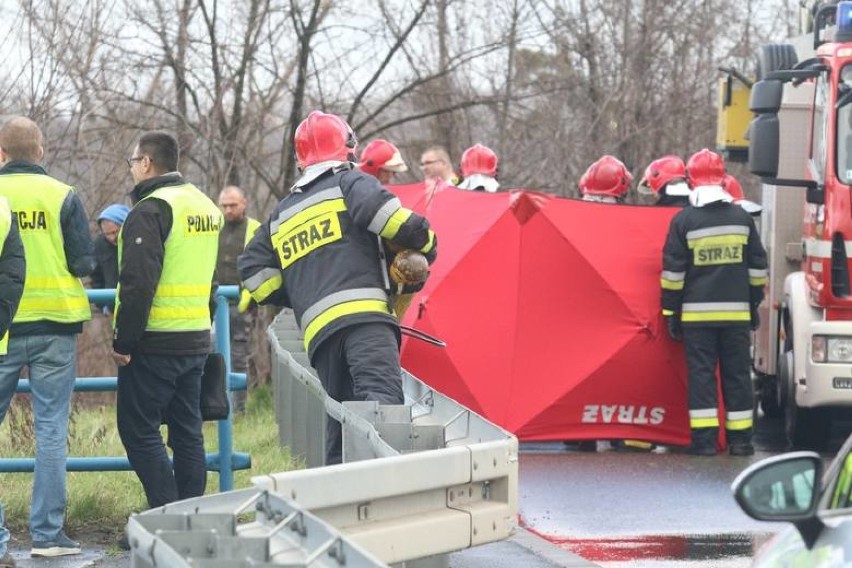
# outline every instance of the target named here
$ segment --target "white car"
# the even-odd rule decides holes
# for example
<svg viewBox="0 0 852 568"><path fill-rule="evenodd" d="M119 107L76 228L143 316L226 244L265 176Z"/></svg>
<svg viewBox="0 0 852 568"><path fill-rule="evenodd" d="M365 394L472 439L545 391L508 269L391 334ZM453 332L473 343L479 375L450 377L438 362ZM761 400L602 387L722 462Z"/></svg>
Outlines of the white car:
<svg viewBox="0 0 852 568"><path fill-rule="evenodd" d="M789 521L793 526L781 531L763 546L756 557L753 566L760 567L781 566L814 568L852 566L852 435L850 435L823 476L824 460L817 453L806 451L786 453L757 462L746 469L733 481L732 488L736 501L747 515L761 521Z"/></svg>

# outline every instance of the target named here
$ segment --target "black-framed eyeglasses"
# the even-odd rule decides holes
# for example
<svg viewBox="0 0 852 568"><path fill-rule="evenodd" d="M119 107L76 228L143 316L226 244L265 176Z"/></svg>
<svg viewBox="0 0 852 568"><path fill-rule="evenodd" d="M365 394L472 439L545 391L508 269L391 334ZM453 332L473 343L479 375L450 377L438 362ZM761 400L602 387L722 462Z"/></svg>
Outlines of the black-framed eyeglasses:
<svg viewBox="0 0 852 568"><path fill-rule="evenodd" d="M128 167L132 167L132 164L137 161L140 161L146 157L144 156L139 156L135 157L127 158L126 161Z"/></svg>

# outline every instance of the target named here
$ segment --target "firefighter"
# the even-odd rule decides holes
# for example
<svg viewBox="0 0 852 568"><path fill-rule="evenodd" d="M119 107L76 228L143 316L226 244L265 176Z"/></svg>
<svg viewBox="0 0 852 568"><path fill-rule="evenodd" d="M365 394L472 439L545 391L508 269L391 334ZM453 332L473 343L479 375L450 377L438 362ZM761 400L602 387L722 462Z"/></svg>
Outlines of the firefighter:
<svg viewBox="0 0 852 568"><path fill-rule="evenodd" d="M370 142L364 149L361 154L358 169L377 178L381 184L386 185L390 183L396 173L400 173L408 171L407 166L401 156L399 149L391 143L382 139L378 139Z"/></svg>
<svg viewBox="0 0 852 568"><path fill-rule="evenodd" d="M684 343L688 374L688 394L691 441L686 453L704 456L715 455L719 424L716 379L717 363L721 371L722 389L726 410L725 423L730 455L753 455L752 439L754 403L750 375L749 329L757 323L756 310L763 296L763 288L767 280L767 258L752 219L741 207L733 206L731 197L722 187L725 174L724 162L718 154L704 148L687 161L687 172L692 184L690 205L672 218L663 252L662 289L662 308L670 338Z"/></svg>
<svg viewBox="0 0 852 568"><path fill-rule="evenodd" d="M582 176L578 186L582 200L606 203L617 203L622 202L628 191L633 178L629 171L621 161L610 155L605 155L589 166Z"/></svg>
<svg viewBox="0 0 852 568"><path fill-rule="evenodd" d="M306 350L327 394L338 401L357 400L377 401L384 404L404 404L399 357L400 328L389 305L390 282L382 254L381 238L401 248L421 251L431 263L437 254L436 239L426 219L401 206L399 199L382 187L374 177L353 169L356 140L348 124L337 116L314 111L296 128L294 146L302 176L251 240L238 262L243 285L258 303L292 307L303 331ZM342 427L330 419L327 432L326 465L342 462Z"/></svg>
<svg viewBox="0 0 852 568"><path fill-rule="evenodd" d="M664 206L686 207L689 203L689 196L690 192L684 162L680 157L673 155L666 155L650 163L646 169L638 187L639 194L656 196L655 205Z"/></svg>
<svg viewBox="0 0 852 568"><path fill-rule="evenodd" d="M461 189L489 192L493 193L497 191L500 183L496 179L498 167L498 157L490 148L480 144L476 144L464 151L461 160L461 167L463 179L457 186Z"/></svg>

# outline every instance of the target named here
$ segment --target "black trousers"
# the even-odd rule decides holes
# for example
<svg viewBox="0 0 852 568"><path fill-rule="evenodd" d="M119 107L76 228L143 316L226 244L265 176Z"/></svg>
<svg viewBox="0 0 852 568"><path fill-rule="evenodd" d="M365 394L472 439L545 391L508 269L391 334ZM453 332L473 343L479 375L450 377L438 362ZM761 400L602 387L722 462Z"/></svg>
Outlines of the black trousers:
<svg viewBox="0 0 852 568"><path fill-rule="evenodd" d="M131 464L142 484L150 507L154 508L175 501L203 495L206 484L206 467L202 431L202 423L199 406L200 382L206 355L173 356L137 354L132 356L130 365L118 369L117 420L119 434ZM170 461L160 431L161 423L168 426L168 446L173 450L173 466Z"/></svg>
<svg viewBox="0 0 852 568"><path fill-rule="evenodd" d="M716 374L717 363L720 370L723 397L727 414L739 413L743 419L748 416L748 428L731 428L728 423L727 436L730 443L750 443L752 435L751 416L755 404L750 374L750 334L748 326L706 327L683 327L683 337L688 373L688 398L690 411L718 409ZM718 426L697 428L693 425L693 443L701 441L714 444Z"/></svg>
<svg viewBox="0 0 852 568"><path fill-rule="evenodd" d="M363 323L347 327L336 332L319 345L314 355L312 363L326 392L336 401L376 401L386 404L404 404L402 385L398 338L391 324L383 323ZM329 420L326 435L326 466L342 462L342 427L336 420Z"/></svg>

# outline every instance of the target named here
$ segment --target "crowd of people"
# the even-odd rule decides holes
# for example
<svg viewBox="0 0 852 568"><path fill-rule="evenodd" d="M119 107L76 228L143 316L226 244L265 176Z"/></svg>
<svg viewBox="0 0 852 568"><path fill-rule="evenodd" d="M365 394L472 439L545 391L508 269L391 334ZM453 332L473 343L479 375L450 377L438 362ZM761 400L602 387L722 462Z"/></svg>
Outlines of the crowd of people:
<svg viewBox="0 0 852 568"><path fill-rule="evenodd" d="M292 308L304 334L306 350L325 390L333 399L403 404L399 351L401 330L393 308L394 294L415 292L421 281L396 289L388 280L389 259L400 251L417 251L431 264L437 256L437 237L426 219L406 208L385 186L408 168L398 147L386 140L372 140L359 155L356 134L340 116L314 111L297 127L293 143L301 176L263 222L247 217L248 198L242 189L231 184L220 191L217 205L178 171L179 147L175 137L161 130L142 133L126 161L134 185L128 204L110 204L97 216L98 236L92 241L87 215L76 190L43 169L44 143L39 125L24 116L7 119L0 127L0 420L4 419L23 367L29 368L37 452L29 522L33 556L51 557L81 553L81 545L65 534L67 432L76 370L76 338L93 314L81 279L89 277L93 288L116 288L116 300L96 307L113 320L112 357L118 367L117 420L119 436L151 507L204 494L206 479L200 400L201 377L211 346L212 295L217 284L241 285L243 295L231 305L232 365L235 371L247 371L249 314L258 303ZM746 199L719 155L705 149L684 161L668 155L649 163L638 186L659 204L678 207L663 247L662 309L671 339L684 342L689 375L689 412L693 443L685 451L698 455L715 455L718 428L715 370L719 363L727 412L725 422L732 455L751 454L752 401L748 362L749 328L757 325L756 310L766 278L766 257L751 216L760 210ZM419 166L428 185L491 193L499 191L497 154L480 143L463 152L458 177L446 149L433 145L422 152ZM608 155L591 164L577 185L583 201L622 203L634 178L620 160ZM329 421L326 463L345 462L340 423ZM10 537L0 504L0 568L16 565L6 549ZM166 424L172 461L159 429Z"/></svg>

